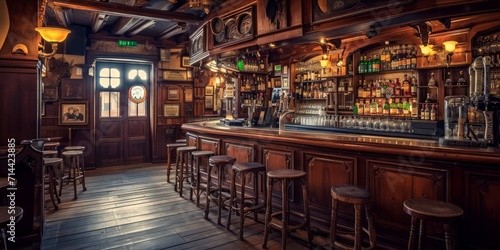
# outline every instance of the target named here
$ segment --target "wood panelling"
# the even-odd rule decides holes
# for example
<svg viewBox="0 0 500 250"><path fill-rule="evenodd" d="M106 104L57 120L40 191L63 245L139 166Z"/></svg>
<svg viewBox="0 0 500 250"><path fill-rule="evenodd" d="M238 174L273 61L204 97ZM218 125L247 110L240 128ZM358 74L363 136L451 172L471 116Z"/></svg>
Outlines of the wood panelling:
<svg viewBox="0 0 500 250"><path fill-rule="evenodd" d="M101 120L99 129L101 133L100 134L102 138L116 138L121 137L122 133L121 128L121 121L119 120Z"/></svg>
<svg viewBox="0 0 500 250"><path fill-rule="evenodd" d="M122 164L123 156L123 149L122 145L121 140L115 140L117 141L113 141L101 142L99 145L99 149L97 153L98 158L97 159L98 165L120 164Z"/></svg>
<svg viewBox="0 0 500 250"><path fill-rule="evenodd" d="M200 147L199 145L199 150L206 150L214 152L215 155L219 155L220 146L221 140L216 138L200 136L199 139Z"/></svg>
<svg viewBox="0 0 500 250"><path fill-rule="evenodd" d="M478 249L493 249L498 248L498 242L500 219L500 214L498 210L500 206L500 201L499 197L500 191L500 174L485 174L478 171L466 171L466 193L465 191L466 197L465 201L466 205L464 212L467 218L467 224L465 227L465 232L468 237L469 241L467 245L471 248Z"/></svg>
<svg viewBox="0 0 500 250"><path fill-rule="evenodd" d="M191 133L186 133L186 138L188 147L189 146L193 146L198 147L198 143L197 136Z"/></svg>
<svg viewBox="0 0 500 250"><path fill-rule="evenodd" d="M132 137L137 136L143 137L148 134L146 125L147 121L143 120L138 121L136 120L130 120L129 119L127 128L128 136L128 137Z"/></svg>
<svg viewBox="0 0 500 250"><path fill-rule="evenodd" d="M263 147L262 150L263 159L264 163L262 163L266 166L267 172L275 169L294 169L294 158L295 160L294 153L295 153L293 149L277 149L273 148Z"/></svg>
<svg viewBox="0 0 500 250"><path fill-rule="evenodd" d="M230 141L229 142L225 142L224 146L225 150L225 154L236 158L236 162L244 163L247 162L251 162L255 161L255 152L254 145L249 143L244 143L238 142L238 143Z"/></svg>
<svg viewBox="0 0 500 250"><path fill-rule="evenodd" d="M141 140L137 141L133 140L129 140L128 142L127 140L127 147L128 151L127 162L143 162L144 160L148 158L148 146L146 142L147 141Z"/></svg>
<svg viewBox="0 0 500 250"><path fill-rule="evenodd" d="M404 229L408 229L410 224L410 217L403 211L403 202L408 199L417 198L427 198L448 201L449 193L449 171L445 169L433 168L428 164L421 166L415 166L397 163L390 161L367 160L368 175L367 182L368 189L372 195L374 219L381 225L392 228L397 227ZM428 234L432 234L435 229L429 228ZM432 223L427 224L432 226Z"/></svg>

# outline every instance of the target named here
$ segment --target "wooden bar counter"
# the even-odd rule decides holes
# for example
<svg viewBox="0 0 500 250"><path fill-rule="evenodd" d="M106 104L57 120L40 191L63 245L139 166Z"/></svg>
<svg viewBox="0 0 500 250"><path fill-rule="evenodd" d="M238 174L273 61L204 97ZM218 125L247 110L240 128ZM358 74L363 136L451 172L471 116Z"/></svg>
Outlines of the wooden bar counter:
<svg viewBox="0 0 500 250"><path fill-rule="evenodd" d="M329 226L331 206L330 188L334 185L349 184L365 187L372 195L372 203L378 242L383 247L405 248L409 236L410 218L403 210L403 203L406 199L424 197L446 201L461 207L465 213L458 226L460 245L467 249L486 249L499 248L500 218L497 211L500 202L500 148L470 148L441 146L437 141L374 136L294 131L283 131L279 133L278 129L262 128L231 127L223 126L217 120L183 124L182 129L186 131L189 144L199 146L199 150L211 150L219 154L226 154L236 157L238 162L256 161L264 164L268 170L284 168L302 170L307 173L310 209L315 232L326 236ZM428 230L428 243L439 248L444 247L441 226L429 223ZM349 207L340 207L339 214L340 222L354 215ZM300 201L297 196L301 192L294 192L290 198L294 201ZM301 204L293 204L299 208Z"/></svg>

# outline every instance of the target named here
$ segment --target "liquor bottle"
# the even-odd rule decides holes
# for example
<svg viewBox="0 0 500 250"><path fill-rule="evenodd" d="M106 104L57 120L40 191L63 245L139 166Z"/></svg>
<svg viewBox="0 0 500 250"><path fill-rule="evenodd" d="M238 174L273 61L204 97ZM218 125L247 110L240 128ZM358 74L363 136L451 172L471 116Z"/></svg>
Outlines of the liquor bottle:
<svg viewBox="0 0 500 250"><path fill-rule="evenodd" d="M389 103L387 99L385 99L384 102L383 108L382 115L387 116L391 115L390 114L390 108Z"/></svg>
<svg viewBox="0 0 500 250"><path fill-rule="evenodd" d="M408 98L404 98L403 101L403 115L406 116L410 116L411 107L409 101L408 103Z"/></svg>
<svg viewBox="0 0 500 250"><path fill-rule="evenodd" d="M411 96L415 97L416 95L417 97L417 90L418 90L417 86L416 77L413 78L412 76L411 86L410 87Z"/></svg>
<svg viewBox="0 0 500 250"><path fill-rule="evenodd" d="M424 120L425 118L425 104L422 104L422 107L420 111L420 119Z"/></svg>
<svg viewBox="0 0 500 250"><path fill-rule="evenodd" d="M398 69L398 54L396 49L393 49L392 55L391 58L391 70L395 70Z"/></svg>
<svg viewBox="0 0 500 250"><path fill-rule="evenodd" d="M389 82L386 89L386 98L390 98L394 96L394 93L395 89L394 91L395 86L393 82L391 81L393 80L389 80Z"/></svg>
<svg viewBox="0 0 500 250"><path fill-rule="evenodd" d="M373 56L369 56L368 58L367 65L367 71L365 72L372 73L373 71L373 65L374 61L372 57Z"/></svg>
<svg viewBox="0 0 500 250"><path fill-rule="evenodd" d="M434 77L434 72L432 72L431 75L430 80L429 78L428 86L436 86L437 84L437 83Z"/></svg>
<svg viewBox="0 0 500 250"><path fill-rule="evenodd" d="M377 115L377 104L375 100L376 99L372 99L371 103L370 104L370 115L374 116Z"/></svg>
<svg viewBox="0 0 500 250"><path fill-rule="evenodd" d="M401 45L399 45L397 54L398 52L397 60L398 62L397 69L404 69L405 60L404 57L403 59L404 55L403 49Z"/></svg>
<svg viewBox="0 0 500 250"><path fill-rule="evenodd" d="M425 103L430 103L434 102L433 99L430 98L430 93L427 93L427 97L426 98Z"/></svg>
<svg viewBox="0 0 500 250"><path fill-rule="evenodd" d="M407 74L404 74L404 78L402 86L403 90L403 95L406 96L410 96L411 94L410 85L411 85L409 80L408 79Z"/></svg>
<svg viewBox="0 0 500 250"><path fill-rule="evenodd" d="M358 97L364 97L363 94L364 94L363 89L362 81L361 78L358 82Z"/></svg>
<svg viewBox="0 0 500 250"><path fill-rule="evenodd" d="M415 46L413 46L411 54L411 67L412 69L416 68L417 62L417 52Z"/></svg>
<svg viewBox="0 0 500 250"><path fill-rule="evenodd" d="M447 79L445 81L445 85L452 85L451 73L449 70L447 73Z"/></svg>
<svg viewBox="0 0 500 250"><path fill-rule="evenodd" d="M377 80L375 84L375 97L379 98L383 96L382 95L381 84L379 80Z"/></svg>
<svg viewBox="0 0 500 250"><path fill-rule="evenodd" d="M436 109L435 111L435 106L436 105L432 104L432 107L430 111L430 120L435 121L437 120Z"/></svg>
<svg viewBox="0 0 500 250"><path fill-rule="evenodd" d="M349 80L347 91L350 92L354 91L353 90L352 80Z"/></svg>
<svg viewBox="0 0 500 250"><path fill-rule="evenodd" d="M406 61L406 69L410 69L411 67L411 59L412 59L411 55L411 51L409 45L406 46L405 54L406 58L405 57Z"/></svg>
<svg viewBox="0 0 500 250"><path fill-rule="evenodd" d="M389 41L385 41L385 46L383 50L382 49L381 60L381 71L385 71L390 69L390 66L389 66L391 59L390 51L388 48Z"/></svg>
<svg viewBox="0 0 500 250"><path fill-rule="evenodd" d="M390 116L396 116L398 111L397 110L397 105L393 100L392 98L390 99L389 100Z"/></svg>
<svg viewBox="0 0 500 250"><path fill-rule="evenodd" d="M415 98L412 99L411 108L411 117L414 118L418 118L418 105Z"/></svg>
<svg viewBox="0 0 500 250"><path fill-rule="evenodd" d="M378 99L374 99L376 100L377 110L377 115L383 115L383 104L382 100Z"/></svg>
<svg viewBox="0 0 500 250"><path fill-rule="evenodd" d="M361 99L358 104L358 115L364 115L364 103L362 99Z"/></svg>
<svg viewBox="0 0 500 250"><path fill-rule="evenodd" d="M364 105L364 115L369 116L370 114L370 100L368 99L366 99Z"/></svg>
<svg viewBox="0 0 500 250"><path fill-rule="evenodd" d="M367 62L368 64L366 56L363 56L362 62L361 73L367 73Z"/></svg>
<svg viewBox="0 0 500 250"><path fill-rule="evenodd" d="M402 95L402 91L401 84L399 81L399 78L396 78L395 82L394 95L396 96L400 96Z"/></svg>
<svg viewBox="0 0 500 250"><path fill-rule="evenodd" d="M359 99L356 99L356 101L353 107L353 115L358 115L358 111L359 113L358 109L359 103Z"/></svg>
<svg viewBox="0 0 500 250"><path fill-rule="evenodd" d="M429 120L430 118L430 111L429 104L426 104L424 112L424 118L425 120Z"/></svg>
<svg viewBox="0 0 500 250"><path fill-rule="evenodd" d="M460 71L459 79L458 80L457 85L466 85L466 79L465 79L463 71Z"/></svg>
<svg viewBox="0 0 500 250"><path fill-rule="evenodd" d="M397 110L397 114L398 116L402 116L403 114L403 102L402 104L401 98L397 98L396 101Z"/></svg>

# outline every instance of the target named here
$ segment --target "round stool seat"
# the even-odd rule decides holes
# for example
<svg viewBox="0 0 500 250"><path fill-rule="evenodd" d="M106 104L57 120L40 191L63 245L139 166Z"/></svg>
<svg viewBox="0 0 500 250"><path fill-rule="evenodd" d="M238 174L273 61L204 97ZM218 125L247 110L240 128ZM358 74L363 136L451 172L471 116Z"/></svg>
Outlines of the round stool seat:
<svg viewBox="0 0 500 250"><path fill-rule="evenodd" d="M60 144L60 142L46 142L45 144L44 142L44 147L49 148L55 148L59 146Z"/></svg>
<svg viewBox="0 0 500 250"><path fill-rule="evenodd" d="M236 161L236 158L231 156L225 155L216 155L218 156L213 156L209 158L209 164L212 165L218 165L231 163Z"/></svg>
<svg viewBox="0 0 500 250"><path fill-rule="evenodd" d="M195 151L191 153L193 157L204 156L212 155L215 154L211 151Z"/></svg>
<svg viewBox="0 0 500 250"><path fill-rule="evenodd" d="M78 156L83 155L83 152L81 151L65 151L60 154L67 157L75 156Z"/></svg>
<svg viewBox="0 0 500 250"><path fill-rule="evenodd" d="M336 185L338 186L333 186L331 189L331 193L332 197L341 201L351 203L355 203L359 204L364 202L370 198L371 196L369 192L365 189L356 186L350 185Z"/></svg>
<svg viewBox="0 0 500 250"><path fill-rule="evenodd" d="M9 222L11 221L11 217L14 216L16 222L20 220L22 218L23 214L23 210L21 207L15 206L15 213L13 214L8 213L8 211L12 209L7 206L0 206L0 228L2 228L6 227Z"/></svg>
<svg viewBox="0 0 500 250"><path fill-rule="evenodd" d="M44 158L44 165L50 165L62 163L63 159L62 161L62 158Z"/></svg>
<svg viewBox="0 0 500 250"><path fill-rule="evenodd" d="M183 147L178 147L177 150L177 152L186 152L193 151L197 150L197 147L193 146L181 146Z"/></svg>
<svg viewBox="0 0 500 250"><path fill-rule="evenodd" d="M58 152L59 151L53 150L44 150L43 153L43 157L51 156L55 156Z"/></svg>
<svg viewBox="0 0 500 250"><path fill-rule="evenodd" d="M178 143L182 143L186 144L187 140L185 139L179 139L174 142Z"/></svg>
<svg viewBox="0 0 500 250"><path fill-rule="evenodd" d="M447 219L461 216L463 214L463 210L459 207L453 204L438 200L419 198L421 199L410 199L403 202L405 212L412 216L425 219L426 218L432 217L432 219Z"/></svg>
<svg viewBox="0 0 500 250"><path fill-rule="evenodd" d="M303 171L291 169L278 169L276 170L272 170L267 173L268 177L272 178L283 179L290 179L301 178L305 176L307 174Z"/></svg>
<svg viewBox="0 0 500 250"><path fill-rule="evenodd" d="M85 146L67 146L62 150L67 151L83 151L85 150Z"/></svg>
<svg viewBox="0 0 500 250"><path fill-rule="evenodd" d="M256 162L250 162L246 163L237 163L232 166L233 169L237 171L243 172L250 171L258 171L265 170L265 166L263 164Z"/></svg>
<svg viewBox="0 0 500 250"><path fill-rule="evenodd" d="M171 144L167 144L167 148L182 147L186 146L186 144L184 143L169 143Z"/></svg>

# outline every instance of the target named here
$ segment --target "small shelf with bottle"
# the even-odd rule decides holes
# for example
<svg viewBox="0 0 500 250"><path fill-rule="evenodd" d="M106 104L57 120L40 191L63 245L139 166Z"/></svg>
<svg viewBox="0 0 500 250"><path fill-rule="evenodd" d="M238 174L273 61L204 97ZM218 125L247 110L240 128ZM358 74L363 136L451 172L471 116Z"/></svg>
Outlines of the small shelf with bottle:
<svg viewBox="0 0 500 250"><path fill-rule="evenodd" d="M369 51L366 53L361 55L358 64L357 72L362 75L365 74L375 74L397 72L404 70L409 70L416 69L417 63L417 47L413 44L402 44L390 45L390 41L386 41L384 47Z"/></svg>

